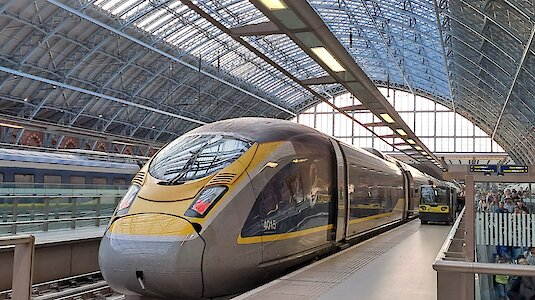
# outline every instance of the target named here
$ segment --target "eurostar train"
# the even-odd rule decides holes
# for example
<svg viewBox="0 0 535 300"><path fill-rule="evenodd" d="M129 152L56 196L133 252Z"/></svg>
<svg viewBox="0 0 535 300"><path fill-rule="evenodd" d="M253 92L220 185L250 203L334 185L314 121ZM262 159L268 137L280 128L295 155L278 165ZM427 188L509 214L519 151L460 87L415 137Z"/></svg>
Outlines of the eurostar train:
<svg viewBox="0 0 535 300"><path fill-rule="evenodd" d="M118 206L101 242L99 254L99 263L104 277L113 289L126 295L126 299L190 299L222 297L239 293L279 276L289 268L319 255L323 255L360 236L386 224L404 220L418 212L420 185L439 183L436 179L394 159L349 146L311 128L287 121L261 118L241 118L212 123L188 132L163 148L136 174L130 188Z"/></svg>

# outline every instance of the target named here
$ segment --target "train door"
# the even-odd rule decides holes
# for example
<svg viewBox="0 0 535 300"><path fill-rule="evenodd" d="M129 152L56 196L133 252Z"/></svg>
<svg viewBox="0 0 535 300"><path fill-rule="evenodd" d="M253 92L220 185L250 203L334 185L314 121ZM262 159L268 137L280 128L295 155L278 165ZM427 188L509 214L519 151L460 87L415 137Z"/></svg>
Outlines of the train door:
<svg viewBox="0 0 535 300"><path fill-rule="evenodd" d="M402 168L403 178L403 184L405 203L404 211L403 216L403 220L407 220L410 215L410 211L413 206L414 208L413 200L414 202L414 198L412 194L412 193L414 186L414 182L411 174L409 171L405 170L398 164L401 170Z"/></svg>
<svg viewBox="0 0 535 300"><path fill-rule="evenodd" d="M258 216L253 219L258 221L259 229L254 235L259 237L262 245L262 262L269 264L270 262L284 260L322 246L330 246L334 238L333 202L335 197L334 156L331 143L325 139L321 139L319 143L313 140L295 141L280 146L277 150L280 156L272 158L251 182L257 196Z"/></svg>
<svg viewBox="0 0 535 300"><path fill-rule="evenodd" d="M335 241L340 242L345 239L347 230L347 222L349 210L347 194L347 180L346 165L345 158L337 141L331 140L334 150L335 154L335 158L336 167L335 171L336 181L336 185L335 189L337 193L336 200L332 203L337 207L332 211L336 211L335 233Z"/></svg>

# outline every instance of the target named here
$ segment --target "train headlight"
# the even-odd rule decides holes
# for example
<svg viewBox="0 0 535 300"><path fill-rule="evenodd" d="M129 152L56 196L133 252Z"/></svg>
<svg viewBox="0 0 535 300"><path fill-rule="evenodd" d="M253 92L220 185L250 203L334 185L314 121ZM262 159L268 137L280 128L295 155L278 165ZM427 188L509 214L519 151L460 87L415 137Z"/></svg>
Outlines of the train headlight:
<svg viewBox="0 0 535 300"><path fill-rule="evenodd" d="M126 213L125 209L129 208L136 197L140 189L141 188L137 185L131 185L130 187L120 202L117 208L117 214L122 214Z"/></svg>
<svg viewBox="0 0 535 300"><path fill-rule="evenodd" d="M195 199L191 205L186 212L185 215L191 217L204 217L223 195L227 191L227 187L223 186L212 186L214 187L209 187L203 190Z"/></svg>
<svg viewBox="0 0 535 300"><path fill-rule="evenodd" d="M440 208L442 212L443 211L446 211L447 209L448 208L444 206Z"/></svg>
<svg viewBox="0 0 535 300"><path fill-rule="evenodd" d="M426 210L426 206L420 206L421 211L422 210Z"/></svg>

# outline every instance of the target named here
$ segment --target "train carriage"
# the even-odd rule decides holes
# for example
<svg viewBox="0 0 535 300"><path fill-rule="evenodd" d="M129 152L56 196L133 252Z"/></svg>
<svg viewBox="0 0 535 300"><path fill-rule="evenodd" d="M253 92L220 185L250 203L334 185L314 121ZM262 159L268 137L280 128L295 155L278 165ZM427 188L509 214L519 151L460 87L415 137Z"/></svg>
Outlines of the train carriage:
<svg viewBox="0 0 535 300"><path fill-rule="evenodd" d="M455 186L446 184L440 185L421 185L421 197L419 209L419 217L423 225L429 222L443 222L449 225L455 220L457 209L457 190Z"/></svg>
<svg viewBox="0 0 535 300"><path fill-rule="evenodd" d="M222 121L202 126L185 134L165 147L148 162L134 178L130 190L119 204L101 243L99 261L104 277L113 288L125 294L127 298L210 298L236 294L282 274L287 269L313 257L332 251L341 245L375 228L406 219L409 206L416 203L408 189L421 186L406 175L415 171L395 161L390 161L340 142L306 126L282 120L255 118L242 118Z"/></svg>

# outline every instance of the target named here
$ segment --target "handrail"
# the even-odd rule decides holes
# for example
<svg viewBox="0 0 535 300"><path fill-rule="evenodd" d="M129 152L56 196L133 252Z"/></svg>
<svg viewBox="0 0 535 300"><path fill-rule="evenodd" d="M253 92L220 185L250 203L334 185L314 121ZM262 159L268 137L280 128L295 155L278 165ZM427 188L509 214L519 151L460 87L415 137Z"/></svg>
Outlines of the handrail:
<svg viewBox="0 0 535 300"><path fill-rule="evenodd" d="M83 221L101 219L108 219L112 217L111 213L110 215L104 216L82 217L68 218L58 219L54 219L32 220L23 221L7 222L0 222L0 226L9 226L15 224L19 225L30 224L51 223L58 222L79 221Z"/></svg>
<svg viewBox="0 0 535 300"><path fill-rule="evenodd" d="M438 271L457 273L480 274L504 274L518 276L526 276L535 277L535 267L531 265L508 264L488 263L472 262L450 261L440 260L442 261L437 261L433 264L433 268Z"/></svg>
<svg viewBox="0 0 535 300"><path fill-rule="evenodd" d="M450 251L448 251L453 241L457 239L455 237L456 235L460 225L462 218L463 218L465 213L466 207L463 207L463 208L461 212L457 218L440 250L439 251L437 256L435 262L447 259L446 254Z"/></svg>
<svg viewBox="0 0 535 300"><path fill-rule="evenodd" d="M469 259L467 255L462 255L462 257L448 257L448 253L452 253L451 250L454 242L462 243L463 253L471 250L466 248L465 237L467 228L459 228L466 211L467 207L465 207L456 221L440 250L433 265L433 269L437 271L437 299L441 300L445 299L474 300L475 285L474 274L502 274L518 276L526 276L535 277L535 268L532 266L509 264L486 263L467 261ZM456 237L460 229L463 229L462 238Z"/></svg>
<svg viewBox="0 0 535 300"><path fill-rule="evenodd" d="M103 220L110 219L112 216L112 214L108 215L100 216L79 217L56 219L31 220L22 221L6 222L0 222L0 228L4 226L7 227L11 227L11 234L16 234L17 232L18 225L33 225L38 224L35 226L43 225L43 229L40 231L48 231L48 224L51 223L72 222L71 223L70 229L75 229L77 221L95 221L93 226L97 227L101 225L100 221Z"/></svg>
<svg viewBox="0 0 535 300"><path fill-rule="evenodd" d="M31 235L17 235L13 236L6 236L0 237L0 246L4 246L15 245L15 248L13 264L12 295L12 299L30 299L31 295L31 290L33 271L33 260L35 249L35 238Z"/></svg>

